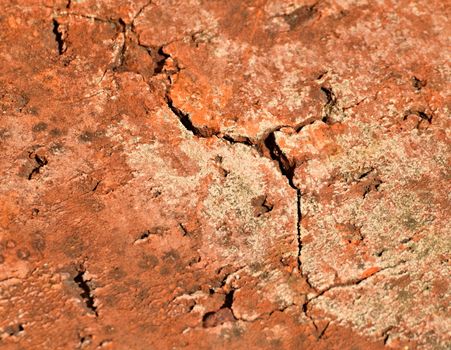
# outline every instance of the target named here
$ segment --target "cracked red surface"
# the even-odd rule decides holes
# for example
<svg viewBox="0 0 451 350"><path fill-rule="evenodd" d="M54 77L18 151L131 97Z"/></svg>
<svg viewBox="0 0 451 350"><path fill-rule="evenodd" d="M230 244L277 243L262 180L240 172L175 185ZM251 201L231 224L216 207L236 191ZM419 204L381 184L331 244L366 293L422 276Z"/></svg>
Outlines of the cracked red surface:
<svg viewBox="0 0 451 350"><path fill-rule="evenodd" d="M447 226L449 199L449 39L448 8L443 1L305 1L301 0L197 1L40 0L19 2L10 0L1 3L0 65L0 347L7 349L150 349L244 349L446 349L449 345L449 230Z"/></svg>

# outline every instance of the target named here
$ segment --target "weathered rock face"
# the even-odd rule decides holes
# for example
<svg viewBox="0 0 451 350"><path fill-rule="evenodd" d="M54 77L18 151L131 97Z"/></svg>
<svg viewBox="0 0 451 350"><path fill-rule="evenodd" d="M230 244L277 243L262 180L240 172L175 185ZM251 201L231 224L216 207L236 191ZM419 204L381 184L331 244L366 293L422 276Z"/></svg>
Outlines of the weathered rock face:
<svg viewBox="0 0 451 350"><path fill-rule="evenodd" d="M383 349L446 349L449 345L449 230L447 225L449 200L449 41L448 7L444 1L194 1L7 0L1 3L0 59L0 323L0 347L7 349L216 349Z"/></svg>

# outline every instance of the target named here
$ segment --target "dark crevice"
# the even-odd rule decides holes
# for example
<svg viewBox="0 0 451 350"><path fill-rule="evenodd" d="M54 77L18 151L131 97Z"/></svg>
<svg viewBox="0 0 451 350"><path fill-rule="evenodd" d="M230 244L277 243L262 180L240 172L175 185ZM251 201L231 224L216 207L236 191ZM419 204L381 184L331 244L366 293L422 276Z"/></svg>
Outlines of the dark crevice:
<svg viewBox="0 0 451 350"><path fill-rule="evenodd" d="M264 199L262 204L261 205L262 209L264 212L265 213L271 212L273 209L273 205L267 201L267 196L264 196Z"/></svg>
<svg viewBox="0 0 451 350"><path fill-rule="evenodd" d="M22 334L23 331L24 333L24 328L23 324L15 324L13 325L5 326L4 331L8 336L17 336Z"/></svg>
<svg viewBox="0 0 451 350"><path fill-rule="evenodd" d="M159 56L159 59L155 60L155 65L154 74L159 74L163 72L166 62L170 57L170 55L164 52L164 51L163 47L161 47L156 50L156 51Z"/></svg>
<svg viewBox="0 0 451 350"><path fill-rule="evenodd" d="M229 143L234 144L239 143L247 145L251 147L255 146L254 145L251 140L247 137L243 137L235 138L229 135L223 135L221 138L224 140L228 141Z"/></svg>
<svg viewBox="0 0 451 350"><path fill-rule="evenodd" d="M223 305L216 311L207 312L202 319L202 323L204 328L213 327L224 323L225 322L232 322L237 320L234 314L232 309L234 298L234 294L235 290L233 289L226 293Z"/></svg>
<svg viewBox="0 0 451 350"><path fill-rule="evenodd" d="M327 87L322 86L321 90L324 94L326 98L326 102L323 108L323 110L322 121L327 124L332 124L331 116L336 106L337 102L337 98L332 89Z"/></svg>
<svg viewBox="0 0 451 350"><path fill-rule="evenodd" d="M166 102L169 108L178 118L185 129L189 131L194 135L200 137L207 138L217 134L218 133L207 127L199 128L193 125L193 124L187 113L185 113L175 106L168 93L166 96Z"/></svg>
<svg viewBox="0 0 451 350"><path fill-rule="evenodd" d="M245 137L237 139L229 135L223 135L216 132L207 127L201 128L194 126L188 114L184 112L175 106L168 92L166 95L166 102L169 108L178 118L183 126L195 136L207 138L207 137L216 136L231 143L240 143L257 149L260 155L267 156L278 164L281 174L287 179L289 186L296 190L296 239L298 247L297 256L297 261L298 269L301 270L301 255L302 247L301 224L302 217L301 204L301 191L294 183L294 173L296 164L290 161L277 144L275 133L280 127L271 131L264 137L262 141L254 143L249 138ZM301 125L297 127L300 129L305 125Z"/></svg>
<svg viewBox="0 0 451 350"><path fill-rule="evenodd" d="M78 348L82 348L90 344L91 344L92 340L92 335L89 334L85 336L83 336L79 334L79 341Z"/></svg>
<svg viewBox="0 0 451 350"><path fill-rule="evenodd" d="M301 224L302 218L302 210L301 206L302 198L302 193L300 189L294 184L294 173L296 164L290 161L283 152L278 145L275 136L275 131L273 131L265 138L263 143L266 148L269 152L270 158L278 163L280 171L287 180L289 184L292 188L296 190L296 239L298 248L297 255L297 266L299 271L301 271L301 267L302 261L301 262L302 246Z"/></svg>
<svg viewBox="0 0 451 350"><path fill-rule="evenodd" d="M427 82L418 78L415 76L413 76L412 79L412 85L418 93L419 92L420 92L422 88L426 86L427 84Z"/></svg>
<svg viewBox="0 0 451 350"><path fill-rule="evenodd" d="M325 71L320 72L318 76L317 75L316 80L321 80L327 73L328 75L328 71L327 70L323 70Z"/></svg>
<svg viewBox="0 0 451 350"><path fill-rule="evenodd" d="M95 300L91 289L89 280L85 279L85 274L86 272L84 268L80 268L82 269L79 269L77 274L73 279L74 281L78 286L81 290L81 291L80 295L83 300L85 303L86 307L90 310L98 317L97 308L95 305Z"/></svg>
<svg viewBox="0 0 451 350"><path fill-rule="evenodd" d="M395 326L389 326L382 332L383 340L383 344L386 345L387 345L388 342L390 337L390 331L392 331L394 327Z"/></svg>
<svg viewBox="0 0 451 350"><path fill-rule="evenodd" d="M357 177L358 180L359 178L359 180L364 178L366 177L374 171L374 168L370 168L370 169L364 172Z"/></svg>
<svg viewBox="0 0 451 350"><path fill-rule="evenodd" d="M226 293L224 302L222 306L221 305L221 309L224 308L232 309L234 297L234 294L235 290L233 289Z"/></svg>
<svg viewBox="0 0 451 350"><path fill-rule="evenodd" d="M271 132L265 139L263 143L268 150L270 155L271 159L277 162L280 170L283 176L287 178L289 184L292 188L297 190L297 188L294 184L293 181L295 166L295 164L291 163L284 153L281 150L276 142L275 133Z"/></svg>
<svg viewBox="0 0 451 350"><path fill-rule="evenodd" d="M383 342L384 346L387 345L389 338L390 335L387 333L384 337Z"/></svg>
<svg viewBox="0 0 451 350"><path fill-rule="evenodd" d="M189 234L188 230L185 227L182 223L179 223L179 227L182 233L182 236L188 236Z"/></svg>
<svg viewBox="0 0 451 350"><path fill-rule="evenodd" d="M428 124L432 124L432 122L433 116L423 111L425 110L419 109L407 109L409 110L405 111L403 118L403 120L405 120L411 115L416 115L419 119L417 124L417 128L419 128L422 123L423 122L427 122Z"/></svg>
<svg viewBox="0 0 451 350"><path fill-rule="evenodd" d="M254 215L255 217L259 217L272 211L274 207L273 204L269 203L267 199L268 199L266 195L261 195L256 197L255 197L251 200L251 204L254 210Z"/></svg>
<svg viewBox="0 0 451 350"><path fill-rule="evenodd" d="M142 241L148 239L151 234L152 233L148 230L144 231L140 234L140 235L135 241L135 243L139 241Z"/></svg>
<svg viewBox="0 0 451 350"><path fill-rule="evenodd" d="M318 121L323 121L322 118L313 117L305 120L301 123L293 127L297 134L298 133L305 127L309 125L311 125Z"/></svg>
<svg viewBox="0 0 451 350"><path fill-rule="evenodd" d="M63 32L60 23L55 19L54 18L52 22L53 24L53 33L55 36L55 40L57 44L58 50L58 54L61 55L66 51L66 47L65 42L63 38Z"/></svg>
<svg viewBox="0 0 451 350"><path fill-rule="evenodd" d="M35 175L40 173L40 169L48 164L48 162L46 158L42 156L42 157L34 153L32 153L31 152L30 157L33 158L36 163L36 165L31 171L28 176L28 180L32 180Z"/></svg>
<svg viewBox="0 0 451 350"><path fill-rule="evenodd" d="M94 192L96 191L101 182L100 179L99 182L98 180L94 186L91 191Z"/></svg>
<svg viewBox="0 0 451 350"><path fill-rule="evenodd" d="M209 327L209 323L215 316L216 312L214 311L210 312L208 312L203 315L202 319L202 323L204 328L208 328Z"/></svg>
<svg viewBox="0 0 451 350"><path fill-rule="evenodd" d="M302 196L301 191L302 190L298 189L296 190L297 194L297 223L296 221L297 239L298 248L297 257L297 261L298 269L301 270L302 261L301 260L301 255L303 246L302 242L301 229L302 211L301 202ZM307 283L309 284L308 280L306 279Z"/></svg>

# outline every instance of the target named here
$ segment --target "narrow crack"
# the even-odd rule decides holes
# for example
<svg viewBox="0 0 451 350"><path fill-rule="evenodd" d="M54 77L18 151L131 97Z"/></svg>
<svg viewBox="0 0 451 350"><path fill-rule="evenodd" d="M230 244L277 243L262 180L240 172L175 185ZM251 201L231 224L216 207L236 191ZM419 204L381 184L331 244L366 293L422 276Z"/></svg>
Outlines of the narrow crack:
<svg viewBox="0 0 451 350"><path fill-rule="evenodd" d="M327 322L326 326L323 329L319 334L317 338L318 338L318 340L322 339L326 332L330 324L330 322Z"/></svg>
<svg viewBox="0 0 451 350"><path fill-rule="evenodd" d="M321 87L321 91L325 94L326 100L321 117L312 119L294 127L285 125L280 126L265 133L261 140L252 140L246 137L236 137L229 135L225 135L205 125L201 127L194 125L189 115L173 103L170 92L173 82L170 75L180 72L179 66L176 72L169 73L165 71L166 62L172 56L164 51L164 46L153 48L147 47L141 43L135 29L135 20L153 1L149 1L145 6L141 7L128 26L121 18L117 21L112 21L81 15L80 16L104 22L119 24L124 37L124 41L119 54L118 64L112 69L115 71L125 64L127 49L128 29L136 35L136 43L147 50L155 64L154 75L161 74L167 74L169 84L165 97L166 104L173 114L177 117L184 128L195 136L203 138L217 137L231 144L240 143L256 149L259 154L277 163L280 173L287 179L288 183L296 192L296 236L298 248L297 255L297 261L298 269L304 277L301 267L302 241L301 228L302 214L302 191L294 182L296 164L288 159L277 143L276 134L282 127L291 127L298 132L305 126L320 120L328 125L332 123L331 115L337 110L337 98L331 88ZM74 280L82 291L80 295L89 309L97 316L97 309L89 282L85 277L85 269L80 269ZM361 278L354 279L330 286L320 291L316 295L305 302L302 306L304 312L313 322L316 327L312 317L308 313L309 303L335 288L355 286L379 273L395 266L391 266L382 269L371 275ZM55 18L53 21L53 31L58 47L58 52L61 56L66 50L65 35L64 30ZM224 303L218 311L224 309L229 309L234 319L236 319L232 309L235 289L231 289L225 296ZM432 117L421 111L409 111L405 113L404 120L410 113L418 116L421 122L432 123ZM36 156L36 161L39 166L36 171L37 174L40 168L48 163ZM304 11L310 17L314 15L314 5ZM329 326L329 322L319 334L318 339L323 337ZM211 312L204 315L204 322L208 319L208 315L213 315L217 312ZM146 239L150 234L146 232L138 239ZM185 236L187 232L182 224L179 225ZM420 89L418 81L414 81L415 88ZM304 16L303 12L298 12L295 17ZM68 0L66 8L70 8L71 0ZM354 104L358 106L364 99ZM339 110L343 110L353 107L349 106ZM28 178L32 179L33 171ZM372 170L362 176L367 176ZM306 281L310 285L307 276ZM388 332L384 344L388 338Z"/></svg>
<svg viewBox="0 0 451 350"><path fill-rule="evenodd" d="M308 316L308 305L314 300L322 296L326 293L334 289L347 287L356 286L365 281L376 276L382 272L391 269L395 268L405 263L407 261L401 260L400 262L394 265L385 267L380 269L374 273L363 277L351 279L347 281L331 285L325 288L309 299L303 304L303 309L304 313Z"/></svg>
<svg viewBox="0 0 451 350"><path fill-rule="evenodd" d="M136 19L140 16L145 9L152 4L152 0L149 0L148 2L141 7L133 17L131 23L132 28L134 27L134 23Z"/></svg>
<svg viewBox="0 0 451 350"><path fill-rule="evenodd" d="M309 306L311 302L317 299L333 289L349 287L358 285L364 281L376 276L383 271L394 268L406 262L402 261L395 265L383 268L376 272L368 276L352 279L348 281L343 282L332 285L320 291L315 295L303 303L302 310L305 316L310 319L314 326L316 330L318 330L317 326L313 317L309 311ZM328 323L318 337L320 340L324 335L329 325Z"/></svg>
<svg viewBox="0 0 451 350"><path fill-rule="evenodd" d="M287 179L289 184L293 189L298 190L293 181L295 166L286 156L280 148L277 143L275 135L275 131L269 133L267 137L264 139L263 143L266 148L269 152L270 158L276 162L279 166L280 171L283 176Z"/></svg>
<svg viewBox="0 0 451 350"><path fill-rule="evenodd" d="M298 270L302 272L302 262L301 257L303 245L302 240L301 230L302 212L302 194L300 189L296 189L297 197L297 221L296 225L297 231L297 243L298 247L297 258L297 262ZM306 281L310 286L310 284L307 278L306 277Z"/></svg>

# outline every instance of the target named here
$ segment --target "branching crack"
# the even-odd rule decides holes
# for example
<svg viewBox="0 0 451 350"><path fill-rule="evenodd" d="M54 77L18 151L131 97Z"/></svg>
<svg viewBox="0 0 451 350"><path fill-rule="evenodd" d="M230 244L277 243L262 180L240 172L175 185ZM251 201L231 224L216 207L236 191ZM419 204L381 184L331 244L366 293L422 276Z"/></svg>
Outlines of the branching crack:
<svg viewBox="0 0 451 350"><path fill-rule="evenodd" d="M39 156L39 155L35 153L32 153L28 156L31 158L35 161L36 165L31 171L28 176L28 180L32 180L35 175L40 173L41 168L42 168L48 164L48 163L47 159L43 156Z"/></svg>
<svg viewBox="0 0 451 350"><path fill-rule="evenodd" d="M322 296L326 293L334 289L348 287L352 286L356 286L365 281L376 276L382 272L391 269L395 268L405 263L402 259L400 262L394 265L382 268L371 274L357 278L350 279L350 280L339 283L334 284L325 288L309 299L303 304L303 311L305 315L311 318L308 314L308 307L311 302L316 299Z"/></svg>
<svg viewBox="0 0 451 350"><path fill-rule="evenodd" d="M317 340L321 339L322 339L322 338L325 334L330 324L330 322L327 322L327 324L325 326L319 334L317 338L319 339Z"/></svg>
<svg viewBox="0 0 451 350"><path fill-rule="evenodd" d="M283 176L287 178L289 184L293 189L297 190L297 188L294 184L293 181L295 166L286 156L280 148L277 143L275 135L275 132L270 132L263 142L263 143L266 148L269 152L270 158L276 162L279 166L280 171Z"/></svg>
<svg viewBox="0 0 451 350"><path fill-rule="evenodd" d="M172 112L177 117L184 128L197 137L208 138L214 136L233 144L240 143L256 149L261 156L265 156L277 163L281 174L287 179L288 183L296 192L296 239L298 247L297 256L297 260L298 270L301 271L302 236L301 235L301 222L302 218L301 203L302 195L301 190L294 184L294 175L296 164L288 159L288 158L280 148L277 142L275 132L284 127L290 127L282 125L266 132L261 140L254 141L246 137L237 138L230 135L223 134L206 126L200 127L194 125L189 115L176 106L173 101L170 94L171 85L170 84L164 97L168 107ZM295 131L300 131L303 127L316 121L318 119L314 119L302 123L294 127ZM162 47L161 52L166 55L166 59L171 57L169 54L165 54Z"/></svg>

